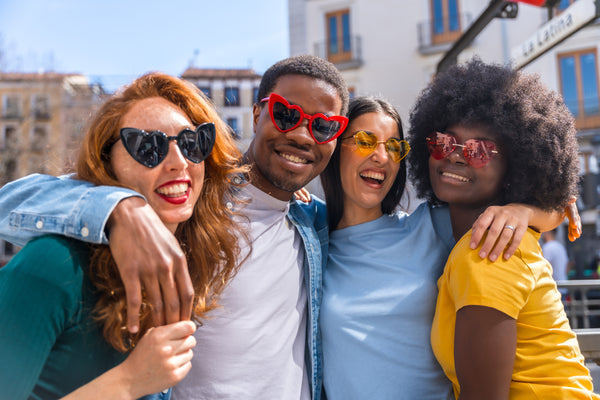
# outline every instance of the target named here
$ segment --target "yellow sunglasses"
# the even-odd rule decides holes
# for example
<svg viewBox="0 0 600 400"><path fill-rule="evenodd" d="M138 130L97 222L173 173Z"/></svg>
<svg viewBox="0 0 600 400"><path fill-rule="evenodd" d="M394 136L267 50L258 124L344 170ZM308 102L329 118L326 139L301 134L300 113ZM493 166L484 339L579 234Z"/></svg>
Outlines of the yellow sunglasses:
<svg viewBox="0 0 600 400"><path fill-rule="evenodd" d="M396 138L391 138L385 141L379 141L376 135L372 133L364 131L357 131L354 135L344 138L343 140L354 138L359 154L365 157L373 153L379 144L383 144L390 157L394 162L398 163L407 156L410 150L410 144L405 140L400 140Z"/></svg>

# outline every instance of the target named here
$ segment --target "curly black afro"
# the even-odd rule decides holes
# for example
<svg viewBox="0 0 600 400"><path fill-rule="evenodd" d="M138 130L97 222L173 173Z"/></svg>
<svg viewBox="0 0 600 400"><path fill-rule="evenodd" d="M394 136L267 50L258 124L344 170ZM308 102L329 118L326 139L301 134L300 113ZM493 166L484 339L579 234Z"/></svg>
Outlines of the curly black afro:
<svg viewBox="0 0 600 400"><path fill-rule="evenodd" d="M544 210L562 210L572 196L577 196L578 173L579 169L578 148L574 120L559 94L545 87L536 75L529 75L503 66L484 63L477 58L463 65L454 66L437 76L419 97L410 115L410 129L408 134L411 151L408 156L409 166L409 177L413 180L418 196L436 204L442 203L435 195L430 182L428 162L429 156L425 139L432 132L445 130L452 125L474 126L481 127L496 136L502 153L507 162L507 171L504 178L501 204L516 202L532 205Z"/></svg>

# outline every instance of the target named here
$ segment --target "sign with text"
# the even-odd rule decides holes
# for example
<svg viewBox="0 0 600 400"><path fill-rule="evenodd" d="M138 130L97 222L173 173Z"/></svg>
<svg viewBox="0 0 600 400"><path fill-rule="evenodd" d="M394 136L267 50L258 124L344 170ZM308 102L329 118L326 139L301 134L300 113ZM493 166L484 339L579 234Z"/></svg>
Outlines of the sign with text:
<svg viewBox="0 0 600 400"><path fill-rule="evenodd" d="M568 37L597 17L597 13L595 0L577 0L557 16L540 27L534 35L517 47L512 50L511 56L514 68L518 69L526 65L560 42Z"/></svg>

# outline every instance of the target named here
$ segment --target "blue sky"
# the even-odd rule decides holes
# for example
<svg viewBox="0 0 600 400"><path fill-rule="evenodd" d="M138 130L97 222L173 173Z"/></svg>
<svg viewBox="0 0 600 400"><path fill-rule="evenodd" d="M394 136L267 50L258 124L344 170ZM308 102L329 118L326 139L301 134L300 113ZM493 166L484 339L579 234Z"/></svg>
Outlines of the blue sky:
<svg viewBox="0 0 600 400"><path fill-rule="evenodd" d="M110 89L128 82L147 71L156 70L179 76L193 62L197 68L252 68L260 74L273 63L289 55L287 0L162 0L0 0L0 49L4 53L2 69L10 71L35 72L41 70L81 73L101 82Z"/></svg>

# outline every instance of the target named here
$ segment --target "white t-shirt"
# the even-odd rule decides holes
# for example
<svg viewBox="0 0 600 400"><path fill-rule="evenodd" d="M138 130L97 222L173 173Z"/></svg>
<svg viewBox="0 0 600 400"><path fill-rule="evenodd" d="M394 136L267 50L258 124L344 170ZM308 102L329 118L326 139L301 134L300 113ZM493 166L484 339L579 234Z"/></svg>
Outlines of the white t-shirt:
<svg viewBox="0 0 600 400"><path fill-rule="evenodd" d="M301 237L286 216L289 209L289 202L277 200L249 184L243 191L254 200L245 207L244 213L250 222L251 253L241 266L238 273L223 292L220 302L222 307L210 313L211 319L204 320L194 335L197 341L191 371L173 390L172 398L176 400L207 399L245 399L310 400L309 382L305 366L307 303L303 269L304 251ZM247 248L241 252L247 255Z"/></svg>

